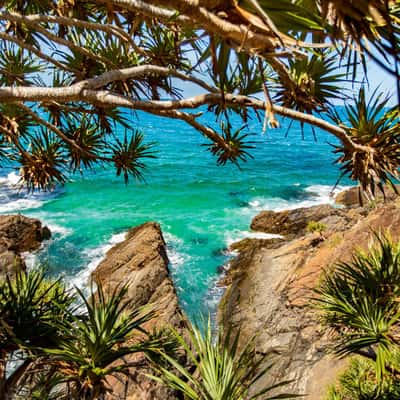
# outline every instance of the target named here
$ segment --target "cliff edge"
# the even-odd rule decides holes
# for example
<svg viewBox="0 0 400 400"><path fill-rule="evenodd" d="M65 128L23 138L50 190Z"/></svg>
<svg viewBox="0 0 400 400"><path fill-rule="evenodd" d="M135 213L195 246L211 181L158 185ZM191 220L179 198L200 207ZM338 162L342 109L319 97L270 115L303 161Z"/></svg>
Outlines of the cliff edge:
<svg viewBox="0 0 400 400"><path fill-rule="evenodd" d="M270 354L277 361L272 371L258 382L257 388L283 380L294 380L283 392L304 394L307 400L323 400L330 384L334 382L337 375L346 365L346 361L337 359L330 351L331 340L327 332L319 325L317 312L310 306L310 300L313 296L312 289L316 287L324 270L333 267L338 260L349 260L355 248L367 248L374 231L389 230L395 239L400 238L400 200L391 200L375 209L356 207L339 209L326 205L280 212L264 212L254 218L251 227L263 232L281 234L284 239L263 240L247 239L232 246L240 253L232 262L224 281L227 288L220 305L219 318L223 324L241 328L243 338L248 338L257 334L257 348L259 352ZM319 233L308 233L306 228L309 221L318 222L324 225L323 236Z"/></svg>

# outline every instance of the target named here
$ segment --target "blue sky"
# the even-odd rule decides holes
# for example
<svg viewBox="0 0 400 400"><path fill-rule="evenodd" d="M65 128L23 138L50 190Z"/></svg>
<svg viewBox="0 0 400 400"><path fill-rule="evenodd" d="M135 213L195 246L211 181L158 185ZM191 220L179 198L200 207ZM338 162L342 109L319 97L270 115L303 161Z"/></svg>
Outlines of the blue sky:
<svg viewBox="0 0 400 400"><path fill-rule="evenodd" d="M367 65L368 69L369 88L369 92L373 92L378 86L382 92L387 93L391 95L391 105L395 105L397 101L396 86L396 78L385 71L381 67L371 60ZM187 82L181 83L179 85L183 91L184 97L194 96L199 94L204 93L204 90L193 84Z"/></svg>

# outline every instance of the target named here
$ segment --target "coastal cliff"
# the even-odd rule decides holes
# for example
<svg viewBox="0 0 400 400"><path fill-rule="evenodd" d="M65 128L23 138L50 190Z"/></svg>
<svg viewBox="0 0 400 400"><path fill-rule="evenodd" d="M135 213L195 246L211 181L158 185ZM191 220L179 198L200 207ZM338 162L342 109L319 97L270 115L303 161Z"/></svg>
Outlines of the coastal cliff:
<svg viewBox="0 0 400 400"><path fill-rule="evenodd" d="M280 212L263 212L253 219L251 226L254 230L283 235L282 239L261 240L253 239L246 239L232 246L240 253L231 263L229 271L223 281L227 288L220 305L219 316L221 323L235 327L241 327L242 338L248 338L256 335L257 351L270 354L275 361L274 369L259 381L255 389L284 380L294 380L289 386L284 388L285 392L305 394L307 400L324 400L328 386L335 381L338 373L345 368L346 360L338 360L330 351L331 337L319 324L317 312L310 306L310 300L324 270L332 268L338 260L349 260L355 248L367 248L372 238L372 231L389 230L395 239L400 238L400 201L392 199L374 209L367 207L356 207L356 193L353 188L351 193L341 196L351 208L336 208L326 205ZM310 221L323 223L324 233L308 233L306 227Z"/></svg>
<svg viewBox="0 0 400 400"><path fill-rule="evenodd" d="M101 283L106 292L110 293L117 287L123 284L128 284L127 296L133 308L150 304L155 308L156 316L143 326L150 332L168 326L180 329L186 324L180 309L175 289L169 275L168 266L169 262L166 251L166 245L159 225L153 222L149 222L132 229L128 232L124 241L116 245L108 251L105 258L94 271L92 278L97 283ZM176 399L175 393L164 386L144 376L152 372L146 363L144 356L135 354L124 358L124 362L134 362L143 366L132 368L130 379L113 380L109 385L114 389L111 398L129 400L163 400Z"/></svg>

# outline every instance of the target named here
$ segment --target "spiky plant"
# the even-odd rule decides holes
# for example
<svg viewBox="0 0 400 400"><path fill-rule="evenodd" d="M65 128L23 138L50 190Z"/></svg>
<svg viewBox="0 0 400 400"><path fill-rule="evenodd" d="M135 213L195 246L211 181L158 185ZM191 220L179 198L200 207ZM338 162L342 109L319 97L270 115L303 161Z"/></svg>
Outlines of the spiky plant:
<svg viewBox="0 0 400 400"><path fill-rule="evenodd" d="M162 341L161 337L146 339L146 333L142 326L146 322L153 316L153 311L136 308L131 308L131 304L125 297L127 290L126 286L117 288L107 296L100 285L96 293L92 292L88 300L81 291L77 289L83 309L81 314L70 312L69 319L58 325L61 332L57 347L43 350L50 357L48 365L53 366L62 377L62 381L68 383L73 398L86 399L100 399L113 390L107 384L107 380L110 376L122 374L128 375L130 365L121 361L122 357L129 354L147 351L154 352L161 347Z"/></svg>
<svg viewBox="0 0 400 400"><path fill-rule="evenodd" d="M345 73L337 73L338 68L336 56L331 54L316 53L308 58L302 58L290 60L288 65L290 74L292 78L292 83L288 86L278 78L275 79L276 90L275 99L286 107L310 114L314 112L326 111L331 103L333 99L344 99L342 83L347 80L345 78Z"/></svg>
<svg viewBox="0 0 400 400"><path fill-rule="evenodd" d="M349 0L320 0L317 2L321 8L321 15L333 39L345 43L344 50L350 53L350 58L357 57L354 49L360 48L388 71L395 75L399 78L399 68L400 55L397 40L399 34L400 8L398 1L388 0L363 0L359 1ZM376 51L372 50L371 45L375 47ZM390 60L388 54L392 56ZM364 58L363 63L367 62ZM361 53L359 56L364 57Z"/></svg>
<svg viewBox="0 0 400 400"><path fill-rule="evenodd" d="M231 125L222 123L221 126L222 134L213 143L205 145L214 156L216 156L218 165L225 165L228 161L238 166L240 161L245 161L250 158L254 157L247 151L254 147L251 141L245 140L248 138L248 134L242 132L245 127L232 131Z"/></svg>
<svg viewBox="0 0 400 400"><path fill-rule="evenodd" d="M29 377L28 370L34 361L44 355L41 348L45 346L50 348L56 346L60 332L58 326L63 321L68 320L68 311L72 305L74 298L58 280L48 280L42 270L35 270L28 273L18 272L14 278L8 277L0 282L0 398L6 399L9 395L14 394L23 387L22 382ZM21 361L18 368L10 368L10 363L14 359Z"/></svg>
<svg viewBox="0 0 400 400"><path fill-rule="evenodd" d="M176 338L184 350L187 360L187 365L164 353L161 353L168 365L164 366L156 365L154 366L161 376L152 378L182 393L184 399L199 400L249 400L259 398L266 400L295 398L299 396L286 394L273 394L274 390L284 386L289 382L283 382L263 388L256 393L250 393L251 387L270 371L272 364L267 363L266 356L256 354L253 340L249 341L243 348L239 348L240 333L233 335L231 331L227 332L220 331L217 337L213 336L210 319L202 331L190 323L187 331L183 335L175 331Z"/></svg>
<svg viewBox="0 0 400 400"><path fill-rule="evenodd" d="M65 171L66 158L64 149L60 140L55 137L52 133L42 128L40 135L31 137L26 150L21 148L21 154L18 160L21 166L20 171L21 178L25 183L28 190L33 191L37 188L44 191L54 188L57 183L63 184L66 180Z"/></svg>
<svg viewBox="0 0 400 400"><path fill-rule="evenodd" d="M342 262L335 266L333 270L325 274L320 287L316 290L317 296L316 303L322 313L322 322L335 333L335 344L334 349L339 356L347 356L353 354L359 354L373 360L375 365L376 377L380 382L390 364L390 357L393 352L400 350L400 309L398 300L400 293L400 242L394 243L387 234L375 234L376 244L370 248L369 252L356 251L351 262Z"/></svg>
<svg viewBox="0 0 400 400"><path fill-rule="evenodd" d="M374 365L372 361L361 357L357 357L352 359L347 369L340 376L337 384L330 388L325 400L397 400L400 396L400 380L395 376L390 374L386 376L382 385L378 385L374 373Z"/></svg>
<svg viewBox="0 0 400 400"><path fill-rule="evenodd" d="M349 136L356 146L350 146L344 143L335 147L334 152L341 155L336 161L340 166L341 176L349 176L351 180L359 183L361 190L367 193L373 199L377 188L384 194L384 184L390 185L397 194L396 188L392 181L399 179L400 155L400 115L398 110L389 108L389 98L382 95L375 90L368 101L363 86L359 91L358 96L353 98L353 104L346 104L343 113L333 109L330 114L333 121L344 128Z"/></svg>
<svg viewBox="0 0 400 400"><path fill-rule="evenodd" d="M152 143L145 144L143 134L138 131L134 131L133 135L129 139L126 132L122 140L115 138L115 142L110 146L111 152L111 157L116 169L117 176L123 175L125 183L127 184L129 179L129 175L133 175L136 179L143 180L142 170L146 167L142 160L155 157L154 151L152 151L154 144Z"/></svg>

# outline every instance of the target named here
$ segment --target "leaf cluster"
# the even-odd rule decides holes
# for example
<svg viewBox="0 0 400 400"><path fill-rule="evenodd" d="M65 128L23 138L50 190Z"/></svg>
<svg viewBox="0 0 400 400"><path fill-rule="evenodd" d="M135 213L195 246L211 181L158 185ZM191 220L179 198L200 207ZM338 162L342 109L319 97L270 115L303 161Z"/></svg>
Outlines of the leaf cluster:
<svg viewBox="0 0 400 400"><path fill-rule="evenodd" d="M398 109L391 109L388 105L389 99L375 91L368 101L366 97L365 89L361 88L357 97L353 98L353 103L346 104L343 116L336 110L332 110L331 115L332 120L338 124L342 124L342 120L347 122L345 128L349 136L356 146L350 146L344 143L335 147L335 152L341 155L336 161L340 166L342 176L348 175L353 181L359 182L361 189L373 199L377 188L384 194L384 184L389 185L397 193L393 180L397 180L399 176L400 156L400 122Z"/></svg>
<svg viewBox="0 0 400 400"><path fill-rule="evenodd" d="M320 286L316 291L317 295L316 304L320 309L324 324L336 333L335 342L335 350L338 355L345 356L352 354L360 354L374 361L377 380L382 381L384 375L390 368L390 355L400 350L400 310L398 301L400 293L400 244L392 241L388 235L375 234L376 244L367 253L359 251L355 253L351 261L337 264L331 272L326 273Z"/></svg>

